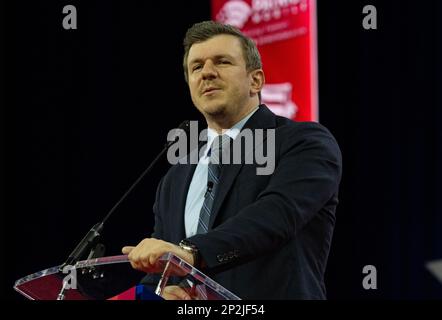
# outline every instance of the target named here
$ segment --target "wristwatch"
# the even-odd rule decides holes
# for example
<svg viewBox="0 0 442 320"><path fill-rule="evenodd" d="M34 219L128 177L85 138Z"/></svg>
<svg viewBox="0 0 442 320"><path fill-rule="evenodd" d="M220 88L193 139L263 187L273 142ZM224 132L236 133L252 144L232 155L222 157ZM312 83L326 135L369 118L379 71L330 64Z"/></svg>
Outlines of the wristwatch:
<svg viewBox="0 0 442 320"><path fill-rule="evenodd" d="M197 268L199 268L200 258L199 250L198 249L194 244L189 241L185 239L184 239L180 241L179 246L182 249L192 254L194 262L193 266Z"/></svg>

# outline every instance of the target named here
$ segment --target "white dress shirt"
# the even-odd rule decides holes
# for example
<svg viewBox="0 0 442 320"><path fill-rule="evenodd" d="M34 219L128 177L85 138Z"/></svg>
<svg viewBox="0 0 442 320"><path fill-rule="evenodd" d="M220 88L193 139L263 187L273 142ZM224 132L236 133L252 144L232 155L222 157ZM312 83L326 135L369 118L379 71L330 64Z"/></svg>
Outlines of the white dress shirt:
<svg viewBox="0 0 442 320"><path fill-rule="evenodd" d="M219 135L215 130L208 128L206 149L205 150L197 165L190 184L186 200L185 211L185 227L186 237L190 237L196 234L198 226L199 215L204 201L204 195L207 189L208 175L208 163L209 159L208 155L209 148L212 144L213 140ZM251 112L232 127L223 133L229 135L232 139L235 139L247 121L258 109L258 107Z"/></svg>

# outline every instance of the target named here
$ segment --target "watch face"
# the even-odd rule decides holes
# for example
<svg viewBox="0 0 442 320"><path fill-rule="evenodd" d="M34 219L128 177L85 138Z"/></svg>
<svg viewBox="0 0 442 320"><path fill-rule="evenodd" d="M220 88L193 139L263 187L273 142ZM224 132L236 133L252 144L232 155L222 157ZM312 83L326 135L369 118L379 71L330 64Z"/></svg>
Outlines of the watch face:
<svg viewBox="0 0 442 320"><path fill-rule="evenodd" d="M193 244L188 241L184 240L182 240L179 245L181 245L179 246L185 250L189 251L193 253L197 251L197 248Z"/></svg>
<svg viewBox="0 0 442 320"><path fill-rule="evenodd" d="M184 249L193 251L196 250L195 246L189 242L187 241L183 241L181 244Z"/></svg>
<svg viewBox="0 0 442 320"><path fill-rule="evenodd" d="M186 240L182 240L181 242L180 240L179 246L184 250L192 254L193 258L193 266L199 267L200 261L199 253L198 249L195 245L190 242Z"/></svg>

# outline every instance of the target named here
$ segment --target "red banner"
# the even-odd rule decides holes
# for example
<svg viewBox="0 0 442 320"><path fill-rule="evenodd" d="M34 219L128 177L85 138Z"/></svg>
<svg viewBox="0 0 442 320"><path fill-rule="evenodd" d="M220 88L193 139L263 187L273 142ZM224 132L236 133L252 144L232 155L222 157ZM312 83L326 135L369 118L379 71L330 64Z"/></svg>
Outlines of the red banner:
<svg viewBox="0 0 442 320"><path fill-rule="evenodd" d="M212 20L236 26L246 35L253 39L257 45L261 55L266 79L266 84L262 92L262 101L267 105L277 114L301 121L318 121L318 102L316 32L316 13L315 0L212 0Z"/></svg>

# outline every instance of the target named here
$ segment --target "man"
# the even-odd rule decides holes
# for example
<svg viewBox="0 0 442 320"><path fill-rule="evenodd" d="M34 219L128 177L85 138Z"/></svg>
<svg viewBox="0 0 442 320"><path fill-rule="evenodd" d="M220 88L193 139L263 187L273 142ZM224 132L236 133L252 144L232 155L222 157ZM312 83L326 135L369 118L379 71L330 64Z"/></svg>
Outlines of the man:
<svg viewBox="0 0 442 320"><path fill-rule="evenodd" d="M260 93L265 81L259 54L254 43L233 27L212 22L201 22L188 29L184 42L185 51L183 64L193 103L206 119L208 127L208 144L198 164L178 164L171 167L158 186L154 207L155 226L152 238L144 239L135 247L123 247L123 253L128 254L132 267L148 272L154 270L157 259L167 252L173 253L210 275L216 281L243 299L326 299L324 276L335 220L335 212L341 172L341 157L338 145L330 133L321 124L296 122L275 115L264 105L260 105ZM271 175L257 175L257 164L225 164L214 174L214 166L201 161L212 157L216 138L229 136L234 141L238 136L238 130L273 130L275 138L272 148L276 165ZM165 299L189 299L189 295L178 286L169 286L164 292ZM223 154L222 141L218 146Z"/></svg>

